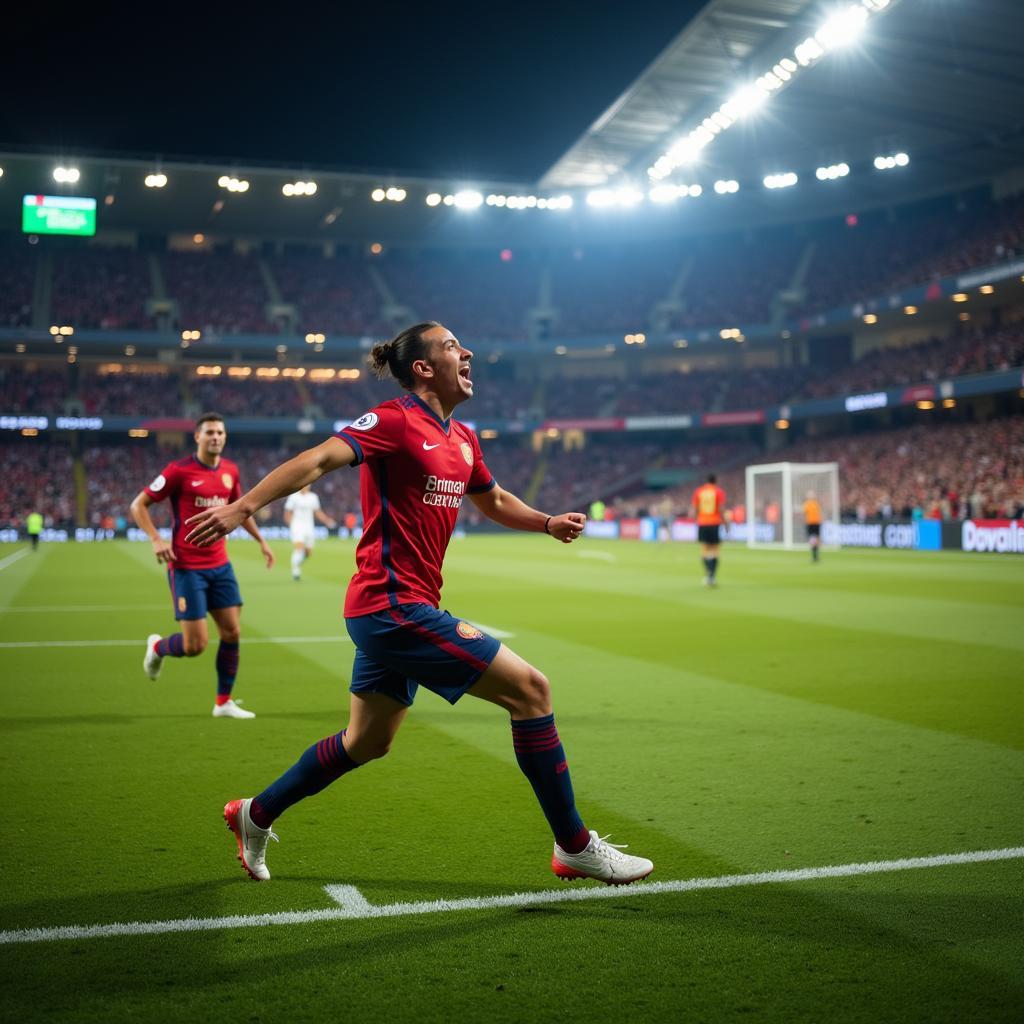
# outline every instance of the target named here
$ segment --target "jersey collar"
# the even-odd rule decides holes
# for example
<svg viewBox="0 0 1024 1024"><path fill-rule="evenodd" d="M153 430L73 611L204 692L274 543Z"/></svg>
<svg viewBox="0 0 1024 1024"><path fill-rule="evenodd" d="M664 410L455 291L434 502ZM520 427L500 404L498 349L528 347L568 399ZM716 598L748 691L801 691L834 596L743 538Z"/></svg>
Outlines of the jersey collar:
<svg viewBox="0 0 1024 1024"><path fill-rule="evenodd" d="M216 471L220 466L223 457L218 457L218 462L216 466L210 466L204 463L193 453L191 456L192 461L200 468L206 471Z"/></svg>
<svg viewBox="0 0 1024 1024"><path fill-rule="evenodd" d="M413 394L410 396L418 405L435 423L439 425L447 436L450 431L451 418L445 419L441 419L434 410L417 395Z"/></svg>

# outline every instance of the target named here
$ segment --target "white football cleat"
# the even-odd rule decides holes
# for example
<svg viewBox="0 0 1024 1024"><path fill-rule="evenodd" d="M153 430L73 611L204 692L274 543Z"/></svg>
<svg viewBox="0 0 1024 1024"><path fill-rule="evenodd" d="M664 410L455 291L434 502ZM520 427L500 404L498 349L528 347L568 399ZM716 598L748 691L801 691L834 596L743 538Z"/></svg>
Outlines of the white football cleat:
<svg viewBox="0 0 1024 1024"><path fill-rule="evenodd" d="M270 838L278 842L278 837L269 829L261 829L254 824L249 815L249 808L252 802L251 798L231 801L224 807L223 816L228 828L234 833L238 847L238 858L247 874L255 881L268 881L271 876L265 862L266 849Z"/></svg>
<svg viewBox="0 0 1024 1024"><path fill-rule="evenodd" d="M242 719L251 719L255 717L255 713L242 708L233 700L230 699L223 704L219 705L215 704L212 713L212 717L226 717Z"/></svg>
<svg viewBox="0 0 1024 1024"><path fill-rule="evenodd" d="M653 862L645 858L628 855L621 852L624 847L606 842L608 837L599 837L596 831L590 830L590 842L584 850L576 854L569 854L555 844L552 859L552 870L560 878L567 881L582 878L593 878L611 885L624 885L646 877L654 870Z"/></svg>
<svg viewBox="0 0 1024 1024"><path fill-rule="evenodd" d="M150 680L157 680L161 672L163 657L156 654L155 647L161 638L161 634L150 634L147 639L146 644L146 651L143 661L143 667L144 671Z"/></svg>

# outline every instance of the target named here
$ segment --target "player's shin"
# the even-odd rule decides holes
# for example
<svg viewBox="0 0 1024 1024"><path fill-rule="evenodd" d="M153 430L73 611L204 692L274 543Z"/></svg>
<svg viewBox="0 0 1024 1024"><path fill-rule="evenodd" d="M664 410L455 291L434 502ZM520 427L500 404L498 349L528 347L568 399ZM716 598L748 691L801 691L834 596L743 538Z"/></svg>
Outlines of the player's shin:
<svg viewBox="0 0 1024 1024"><path fill-rule="evenodd" d="M288 771L253 799L249 812L254 823L261 828L269 828L271 823L289 807L303 799L319 792L348 772L361 765L350 757L343 744L344 731L335 735L327 737L308 748Z"/></svg>
<svg viewBox="0 0 1024 1024"><path fill-rule="evenodd" d="M511 722L514 748L519 766L531 785L559 846L570 853L576 853L586 848L590 837L575 807L574 795L564 749L557 732L553 714L527 720L515 720Z"/></svg>
<svg viewBox="0 0 1024 1024"><path fill-rule="evenodd" d="M217 705L223 705L230 700L238 670L240 653L238 642L229 642L221 640L216 657L217 687L217 694L216 701Z"/></svg>

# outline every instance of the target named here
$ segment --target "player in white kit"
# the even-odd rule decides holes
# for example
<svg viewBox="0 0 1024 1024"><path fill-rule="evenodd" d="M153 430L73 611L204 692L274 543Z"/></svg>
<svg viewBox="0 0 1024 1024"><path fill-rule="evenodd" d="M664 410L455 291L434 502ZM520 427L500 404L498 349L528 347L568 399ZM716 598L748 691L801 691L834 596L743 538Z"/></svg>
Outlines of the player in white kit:
<svg viewBox="0 0 1024 1024"><path fill-rule="evenodd" d="M293 580L297 581L301 580L301 565L311 554L314 544L314 517L332 530L337 527L337 523L322 511L320 500L308 485L287 497L284 514L285 522L289 527L293 550L291 558L291 568Z"/></svg>

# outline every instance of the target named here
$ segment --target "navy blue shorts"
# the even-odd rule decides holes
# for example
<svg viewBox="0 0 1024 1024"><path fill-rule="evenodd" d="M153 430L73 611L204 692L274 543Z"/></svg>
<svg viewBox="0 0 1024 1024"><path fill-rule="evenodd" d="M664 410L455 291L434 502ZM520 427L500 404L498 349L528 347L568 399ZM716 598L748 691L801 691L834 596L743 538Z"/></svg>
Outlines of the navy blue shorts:
<svg viewBox="0 0 1024 1024"><path fill-rule="evenodd" d="M205 619L208 611L222 608L242 605L240 590L231 564L227 563L222 566L212 569L186 569L168 568L168 576L176 620L190 620Z"/></svg>
<svg viewBox="0 0 1024 1024"><path fill-rule="evenodd" d="M404 604L383 611L345 619L348 632L357 648L350 687L352 693L381 693L406 706L412 704L420 684L454 705L490 666L500 647L500 642L469 623L455 618L449 613L424 604Z"/></svg>

